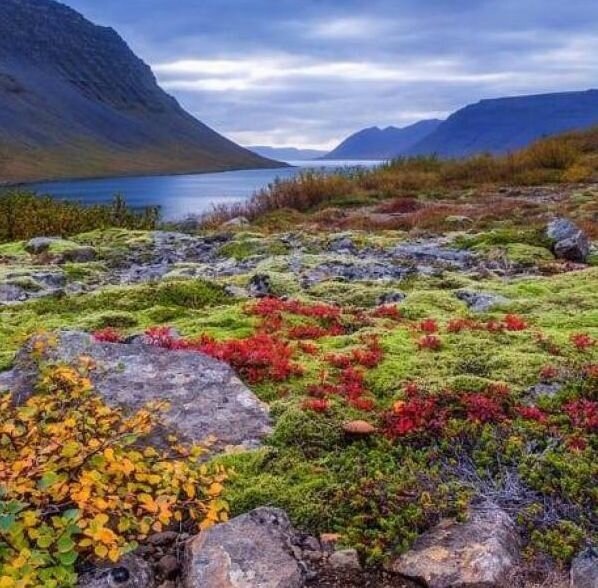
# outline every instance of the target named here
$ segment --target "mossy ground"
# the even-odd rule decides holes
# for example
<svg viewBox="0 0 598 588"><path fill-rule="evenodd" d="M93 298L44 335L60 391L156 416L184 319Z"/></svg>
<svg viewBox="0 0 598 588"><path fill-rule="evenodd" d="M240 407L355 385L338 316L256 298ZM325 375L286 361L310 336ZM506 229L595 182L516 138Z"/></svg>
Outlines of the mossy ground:
<svg viewBox="0 0 598 588"><path fill-rule="evenodd" d="M0 308L0 369L9 367L16 349L36 330L81 329L92 331L111 327L129 335L157 325L174 326L186 339L208 334L218 340L243 339L254 333L260 320L248 310L248 300L232 298L223 288L227 283L245 286L253 273L268 273L275 295L299 298L306 304L327 303L366 313L374 310L378 296L397 289L408 295L400 305L401 321L381 317L364 322L349 313L343 334L326 335L314 341L317 353L298 347L293 356L304 372L283 382L264 381L250 386L271 407L276 429L262 449L217 458L237 471L226 491L234 514L269 503L286 509L296 524L310 532L339 531L345 544L355 546L372 562L406 549L416 536L443 515L460 515L476 489L456 476L458 454L472 460L472 472L499 483L506 467L513 469L537 492L588 508L597 497L590 481L595 473L595 437L584 450L547 449L540 459L550 459L555 478L546 477L548 470L528 461L539 452L525 449L525 443L539 443L530 427L517 422L506 434L503 425L480 424L473 435L460 429L453 442L450 438L393 439L383 433L363 440L348 439L341 429L343 421L367 418L383 431L385 414L406 397L405 384L415 382L433 395L442 396L447 389L475 394L500 381L508 386L513 404L521 402L527 389L538 383L540 370L549 364L568 372L574 362L592 365L598 360L598 346L592 346L577 355L571 350L571 335L582 333L598 340L598 268L591 267L554 275L521 275L515 278L475 277L456 272L384 282L326 280L305 290L287 266L294 250L280 234L241 232L219 250L223 256L242 261L256 256L259 262L250 272L217 280L171 279L155 284L105 287L94 293L40 299ZM323 413L305 409L306 390L328 376L338 375L326 356L358 350L367 336L376 336L383 353L381 361L365 371L365 385L377 408L368 412L336 399ZM513 264L537 266L555 262L540 234L535 230L492 227L487 231L459 234L455 244L491 256L500 250ZM148 233L118 229L73 236L73 242L96 247L101 261L64 266L70 279L91 280L105 269L104 263L131 250L143 249L150 241ZM572 551L592 538L586 510L570 520L543 527L523 508L520 516L531 526L534 543L555 555L561 549ZM498 294L508 301L487 313L473 315L454 293L463 287ZM308 231L298 235L307 252L301 263L314 266L338 255L327 251L331 235ZM467 329L449 333L449 322L459 318L485 323L502 320L511 312L529 324L522 330ZM352 240L358 248L388 247L407 238L403 231L351 232ZM442 342L438 350L420 349L418 323L426 318L436 320ZM20 244L6 244L0 252L11 259L13 271L19 263L29 263ZM564 381L561 399L577 398L580 383ZM316 319L288 316L289 325L317 325ZM557 354L537 339L539 332L564 352ZM595 397L597 390L583 390L584 397ZM579 206L587 206L587 199L579 195Z"/></svg>

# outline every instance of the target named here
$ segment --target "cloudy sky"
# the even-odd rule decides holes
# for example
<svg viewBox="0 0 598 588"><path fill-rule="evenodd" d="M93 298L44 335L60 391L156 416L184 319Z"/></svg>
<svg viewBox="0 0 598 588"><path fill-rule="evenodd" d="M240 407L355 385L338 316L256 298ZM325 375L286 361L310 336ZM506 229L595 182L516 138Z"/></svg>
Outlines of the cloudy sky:
<svg viewBox="0 0 598 588"><path fill-rule="evenodd" d="M202 121L244 145L268 145L330 148L353 131L369 126L405 125L424 118L443 118L462 105L484 98L598 87L598 0L62 0L97 23L114 27L128 42L135 52L152 66L162 86Z"/></svg>

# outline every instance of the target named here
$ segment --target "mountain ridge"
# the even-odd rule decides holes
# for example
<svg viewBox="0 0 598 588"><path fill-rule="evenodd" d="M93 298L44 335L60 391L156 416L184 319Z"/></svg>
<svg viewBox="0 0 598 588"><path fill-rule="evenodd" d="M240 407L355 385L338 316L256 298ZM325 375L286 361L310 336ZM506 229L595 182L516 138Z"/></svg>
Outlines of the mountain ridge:
<svg viewBox="0 0 598 588"><path fill-rule="evenodd" d="M53 0L3 0L0 4L0 181L14 182L83 177L185 173L259 167L278 167L284 164L263 158L233 143L187 113L174 98L160 88L150 67L134 54L127 44L113 29L96 25L74 10Z"/></svg>
<svg viewBox="0 0 598 588"><path fill-rule="evenodd" d="M330 152L324 156L324 159L347 159L378 160L391 159L400 155L417 142L435 130L442 121L435 119L428 119L400 128L392 126L381 128L375 126L363 129L349 136Z"/></svg>
<svg viewBox="0 0 598 588"><path fill-rule="evenodd" d="M451 115L432 133L407 150L407 155L426 155L435 154L441 157L462 157L485 152L495 154L502 154L525 146L542 137L568 131L581 130L598 123L598 90L591 89L583 91L577 91L504 97L484 100L465 106Z"/></svg>

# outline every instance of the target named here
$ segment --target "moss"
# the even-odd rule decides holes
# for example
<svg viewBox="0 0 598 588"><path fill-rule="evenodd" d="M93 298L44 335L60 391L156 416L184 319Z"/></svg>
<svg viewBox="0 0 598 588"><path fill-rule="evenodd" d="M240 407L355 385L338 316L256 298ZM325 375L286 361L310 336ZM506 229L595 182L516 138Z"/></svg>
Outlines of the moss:
<svg viewBox="0 0 598 588"><path fill-rule="evenodd" d="M194 309L201 308L210 305L226 303L230 298L221 286L215 284L204 280L182 280L180 281L172 281L161 283L158 287L154 289L152 300L153 303L161 306L181 306Z"/></svg>
<svg viewBox="0 0 598 588"><path fill-rule="evenodd" d="M225 244L219 248L219 253L221 256L234 259L238 261L243 261L258 254L261 244L259 240L253 239L243 239L241 240L235 240Z"/></svg>
<svg viewBox="0 0 598 588"><path fill-rule="evenodd" d="M94 313L85 317L84 324L88 330L96 330L109 327L119 329L126 329L134 327L139 324L138 318L133 313L127 312L113 312L109 311L107 312Z"/></svg>
<svg viewBox="0 0 598 588"><path fill-rule="evenodd" d="M276 447L292 446L313 456L324 451L330 451L339 446L342 439L342 432L337 421L323 416L318 416L300 409L290 409L285 412L278 421L269 442Z"/></svg>

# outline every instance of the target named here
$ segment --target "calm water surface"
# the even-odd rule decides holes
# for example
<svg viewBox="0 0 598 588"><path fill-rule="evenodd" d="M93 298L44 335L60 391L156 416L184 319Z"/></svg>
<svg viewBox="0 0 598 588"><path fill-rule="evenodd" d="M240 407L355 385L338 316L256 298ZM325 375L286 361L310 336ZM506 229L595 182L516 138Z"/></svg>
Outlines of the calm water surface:
<svg viewBox="0 0 598 588"><path fill-rule="evenodd" d="M129 205L135 208L142 208L148 206L160 206L163 220L179 220L191 215L201 213L211 209L215 204L230 203L246 199L258 190L266 186L277 178L291 178L307 168L334 170L349 167L373 167L381 162L363 161L302 161L300 162L288 162L297 167L287 168L244 170L227 172L189 175L122 178L49 182L29 185L28 188L42 194L48 194L61 199L78 201L88 204L100 204L110 202L115 194L119 193L123 195Z"/></svg>

